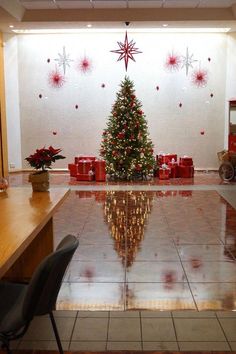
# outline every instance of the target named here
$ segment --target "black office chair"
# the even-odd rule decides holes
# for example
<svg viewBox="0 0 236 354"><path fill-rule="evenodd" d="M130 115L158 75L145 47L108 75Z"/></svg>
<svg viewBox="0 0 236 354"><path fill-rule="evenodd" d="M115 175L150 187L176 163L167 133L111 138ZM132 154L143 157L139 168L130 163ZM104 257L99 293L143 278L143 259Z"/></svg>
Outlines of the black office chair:
<svg viewBox="0 0 236 354"><path fill-rule="evenodd" d="M0 282L0 342L2 342L2 347L8 354L12 354L10 347L10 341L17 339L23 336L27 330L34 316L39 316L49 314L60 354L64 354L56 325L54 317L52 312L55 308L56 301L66 269L78 245L78 241L75 236L67 235L60 243L55 251L44 259L39 265L33 275L29 284L25 284Z"/></svg>

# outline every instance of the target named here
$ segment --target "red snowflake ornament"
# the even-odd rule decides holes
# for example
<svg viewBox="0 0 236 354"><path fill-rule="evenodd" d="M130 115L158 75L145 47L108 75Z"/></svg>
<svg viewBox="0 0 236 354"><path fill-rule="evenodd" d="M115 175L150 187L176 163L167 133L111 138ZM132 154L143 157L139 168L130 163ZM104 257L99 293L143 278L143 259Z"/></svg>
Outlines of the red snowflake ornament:
<svg viewBox="0 0 236 354"><path fill-rule="evenodd" d="M180 69L181 63L181 57L179 55L172 52L173 53L169 53L166 59L165 66L169 71L176 71Z"/></svg>
<svg viewBox="0 0 236 354"><path fill-rule="evenodd" d="M116 50L112 50L111 52L115 53L120 55L117 61L124 59L125 63L125 70L127 71L129 59L133 60L135 62L134 56L132 56L136 54L143 53L137 49L135 46L136 43L132 40L129 42L128 38L127 31L126 31L124 43L120 42L117 42L119 46L120 49Z"/></svg>
<svg viewBox="0 0 236 354"><path fill-rule="evenodd" d="M59 69L57 69L53 70L50 74L49 72L49 83L52 87L57 88L59 88L63 86L65 82L65 78L64 75L61 74L58 70Z"/></svg>
<svg viewBox="0 0 236 354"><path fill-rule="evenodd" d="M83 58L79 60L79 64L78 67L81 72L85 74L91 71L92 69L92 65L91 61L88 57L84 56Z"/></svg>
<svg viewBox="0 0 236 354"><path fill-rule="evenodd" d="M202 69L197 69L199 70L195 70L192 75L192 83L196 86L200 88L206 86L208 81L208 76L207 71Z"/></svg>

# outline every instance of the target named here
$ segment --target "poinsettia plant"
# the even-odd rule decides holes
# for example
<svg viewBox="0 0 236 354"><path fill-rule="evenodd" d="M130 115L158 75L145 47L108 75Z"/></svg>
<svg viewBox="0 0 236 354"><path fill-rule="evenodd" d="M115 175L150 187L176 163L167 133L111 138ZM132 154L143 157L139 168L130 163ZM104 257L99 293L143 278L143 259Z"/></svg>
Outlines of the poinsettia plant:
<svg viewBox="0 0 236 354"><path fill-rule="evenodd" d="M63 150L59 149L56 149L51 146L47 148L44 147L40 149L36 149L35 153L25 158L25 159L29 164L29 165L37 170L39 170L46 171L46 170L51 168L52 163L56 162L56 160L62 159L66 158L59 153Z"/></svg>

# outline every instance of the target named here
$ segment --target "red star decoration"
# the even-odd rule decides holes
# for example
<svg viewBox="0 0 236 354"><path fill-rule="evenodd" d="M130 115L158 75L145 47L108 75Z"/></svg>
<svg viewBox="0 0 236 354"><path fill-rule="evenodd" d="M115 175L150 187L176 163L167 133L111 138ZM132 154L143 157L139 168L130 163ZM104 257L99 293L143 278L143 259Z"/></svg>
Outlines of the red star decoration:
<svg viewBox="0 0 236 354"><path fill-rule="evenodd" d="M125 63L125 68L127 72L129 58L135 62L133 55L136 54L143 53L137 49L139 48L135 48L135 44L136 44L132 39L129 43L128 38L127 31L126 31L124 43L120 42L117 42L120 48L121 49L115 50L110 51L114 53L120 54L120 55L117 61L124 59Z"/></svg>

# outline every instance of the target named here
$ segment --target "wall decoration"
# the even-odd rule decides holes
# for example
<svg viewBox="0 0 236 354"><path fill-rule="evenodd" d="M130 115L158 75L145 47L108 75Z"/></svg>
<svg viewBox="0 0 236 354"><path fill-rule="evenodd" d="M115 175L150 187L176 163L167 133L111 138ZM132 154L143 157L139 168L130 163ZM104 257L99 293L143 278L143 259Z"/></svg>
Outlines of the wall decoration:
<svg viewBox="0 0 236 354"><path fill-rule="evenodd" d="M189 55L189 50L187 46L186 51L186 55L184 56L182 56L182 69L184 66L186 70L186 74L188 77L189 68L193 68L193 63L199 61L194 59L193 58L194 54Z"/></svg>
<svg viewBox="0 0 236 354"><path fill-rule="evenodd" d="M160 87L158 86L156 86L156 90L159 91Z"/></svg>
<svg viewBox="0 0 236 354"><path fill-rule="evenodd" d="M126 31L124 43L117 41L119 42L117 42L120 48L120 49L115 50L111 50L111 52L116 53L120 55L117 61L124 59L125 65L125 69L127 72L129 58L135 62L134 56L132 56L136 54L143 53L136 48L135 46L136 44L132 39L129 43L128 36L127 31Z"/></svg>
<svg viewBox="0 0 236 354"><path fill-rule="evenodd" d="M78 109L78 105L76 103L75 108L76 109Z"/></svg>
<svg viewBox="0 0 236 354"><path fill-rule="evenodd" d="M205 133L205 131L203 130L199 132L201 133L199 134L204 135Z"/></svg>
<svg viewBox="0 0 236 354"><path fill-rule="evenodd" d="M180 109L182 107L182 103L180 101L179 105Z"/></svg>
<svg viewBox="0 0 236 354"><path fill-rule="evenodd" d="M200 68L198 69L193 71L192 76L192 83L199 88L202 88L206 86L207 85L208 77L207 70L205 70Z"/></svg>
<svg viewBox="0 0 236 354"><path fill-rule="evenodd" d="M209 63L211 60L211 58L209 56L208 59Z"/></svg>
<svg viewBox="0 0 236 354"><path fill-rule="evenodd" d="M165 67L170 71L178 71L180 69L181 65L181 56L180 56L172 51L172 52L168 54L165 63Z"/></svg>
<svg viewBox="0 0 236 354"><path fill-rule="evenodd" d="M78 69L84 74L88 73L92 71L92 63L90 59L86 56L84 56L84 57L80 59L78 65Z"/></svg>
<svg viewBox="0 0 236 354"><path fill-rule="evenodd" d="M42 98L42 94L39 94L39 98L41 99Z"/></svg>
<svg viewBox="0 0 236 354"><path fill-rule="evenodd" d="M50 63L50 58L48 58L47 61L47 63Z"/></svg>
<svg viewBox="0 0 236 354"><path fill-rule="evenodd" d="M66 68L67 66L70 67L70 62L74 61L73 60L69 58L69 54L66 53L65 45L64 47L63 45L63 51L62 53L58 53L59 58L53 59L58 63L59 67L62 66L63 68L64 76L66 73Z"/></svg>
<svg viewBox="0 0 236 354"><path fill-rule="evenodd" d="M105 84L103 82L101 85L101 88L105 88Z"/></svg>
<svg viewBox="0 0 236 354"><path fill-rule="evenodd" d="M66 80L65 79L64 74L63 76L57 68L56 69L50 72L49 75L49 82L50 86L55 88L59 88L63 86Z"/></svg>
<svg viewBox="0 0 236 354"><path fill-rule="evenodd" d="M213 98L214 96L213 92L212 94L211 92L210 97Z"/></svg>
<svg viewBox="0 0 236 354"><path fill-rule="evenodd" d="M53 135L57 135L57 132L55 131L52 132Z"/></svg>

